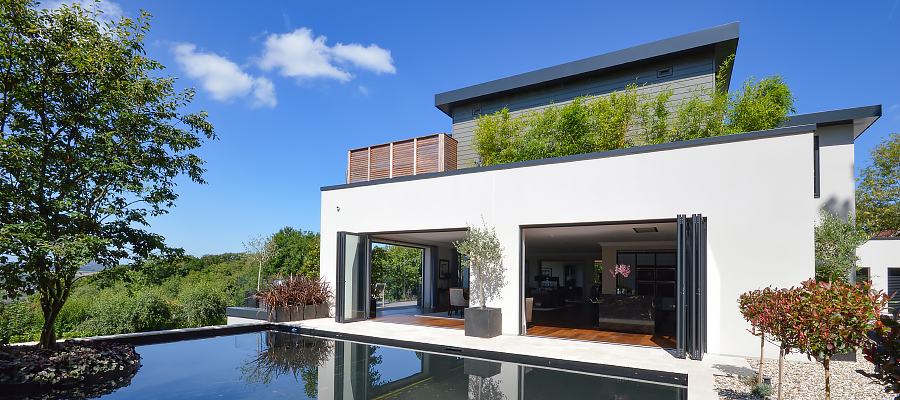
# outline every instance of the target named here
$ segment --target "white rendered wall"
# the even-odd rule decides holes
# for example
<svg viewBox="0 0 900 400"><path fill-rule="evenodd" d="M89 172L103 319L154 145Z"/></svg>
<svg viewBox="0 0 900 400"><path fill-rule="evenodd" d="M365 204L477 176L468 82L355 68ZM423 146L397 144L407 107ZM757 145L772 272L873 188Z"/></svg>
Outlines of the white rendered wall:
<svg viewBox="0 0 900 400"><path fill-rule="evenodd" d="M882 290L887 294L888 286L888 268L900 268L900 237L896 238L873 238L861 246L857 251L857 255L860 257L859 266L870 268L870 275L873 282L873 289Z"/></svg>
<svg viewBox="0 0 900 400"><path fill-rule="evenodd" d="M855 215L855 177L854 154L854 136L852 123L818 128L816 134L819 138L820 168L820 196L817 200L819 208L832 212L845 219L850 215ZM812 178L807 184L812 186Z"/></svg>
<svg viewBox="0 0 900 400"><path fill-rule="evenodd" d="M677 214L701 213L708 218L707 277L709 353L748 356L758 355L758 339L747 332L749 326L741 317L736 304L738 294L770 285L789 287L813 276L813 225L818 207L812 193L813 159L813 132L779 136L543 165L477 172L322 191L321 275L335 286L337 231L368 232L464 228L467 223L485 222L494 227L505 250L504 264L509 282L498 299L488 305L503 308L503 334L518 334L522 271L520 263L520 226L525 225L676 218Z"/></svg>

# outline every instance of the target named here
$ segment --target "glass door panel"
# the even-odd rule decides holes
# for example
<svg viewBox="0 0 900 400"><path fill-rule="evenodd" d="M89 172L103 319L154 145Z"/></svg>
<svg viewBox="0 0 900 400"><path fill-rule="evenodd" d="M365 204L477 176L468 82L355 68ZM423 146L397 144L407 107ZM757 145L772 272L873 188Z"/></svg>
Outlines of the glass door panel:
<svg viewBox="0 0 900 400"><path fill-rule="evenodd" d="M338 254L336 310L336 321L341 322L350 322L367 319L369 302L369 264L368 260L370 244L368 235L363 235L344 232L338 232Z"/></svg>

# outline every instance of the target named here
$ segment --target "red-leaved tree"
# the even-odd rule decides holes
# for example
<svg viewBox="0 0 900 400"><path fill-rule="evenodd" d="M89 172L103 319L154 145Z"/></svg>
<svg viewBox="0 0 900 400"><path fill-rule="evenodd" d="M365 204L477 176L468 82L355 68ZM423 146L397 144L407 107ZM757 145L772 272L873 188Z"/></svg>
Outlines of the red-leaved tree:
<svg viewBox="0 0 900 400"><path fill-rule="evenodd" d="M832 356L856 351L859 346L867 343L867 331L883 326L879 317L887 302L887 296L880 291L872 291L870 282L860 282L854 286L841 282L826 283L809 280L802 283L800 287L790 289L798 293L795 300L799 304L791 318L791 324L796 333L796 348L822 364L825 370L826 400L830 400L830 364Z"/></svg>
<svg viewBox="0 0 900 400"><path fill-rule="evenodd" d="M751 323L752 327L751 333L761 337L761 346L758 378L758 382L762 384L763 374L763 355L764 341L767 340L779 346L779 378L778 396L780 400L782 391L783 358L797 347L797 332L793 327L793 318L799 311L800 304L798 291L793 288L789 289L777 289L768 287L763 289L751 291L741 295L738 301L741 312L745 319Z"/></svg>

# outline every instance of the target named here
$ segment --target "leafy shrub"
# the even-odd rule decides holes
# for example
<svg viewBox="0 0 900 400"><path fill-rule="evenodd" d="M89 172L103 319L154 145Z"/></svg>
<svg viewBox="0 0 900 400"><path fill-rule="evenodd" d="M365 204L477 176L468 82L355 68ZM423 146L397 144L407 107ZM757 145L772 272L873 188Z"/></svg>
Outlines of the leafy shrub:
<svg viewBox="0 0 900 400"><path fill-rule="evenodd" d="M76 296L70 296L60 311L55 324L57 335L61 337L67 332L73 331L84 321L89 317L92 306L93 308L94 299L89 293Z"/></svg>
<svg viewBox="0 0 900 400"><path fill-rule="evenodd" d="M35 304L25 301L14 301L7 303L0 303L0 344L23 342L32 341L35 333L40 334L43 320L39 307Z"/></svg>
<svg viewBox="0 0 900 400"><path fill-rule="evenodd" d="M0 346L0 383L32 383L42 385L65 384L82 381L89 377L113 371L136 370L139 366L140 358L133 345L96 342L71 341L58 344L57 348L51 351L40 349L34 346ZM57 398L55 395L42 398Z"/></svg>
<svg viewBox="0 0 900 400"><path fill-rule="evenodd" d="M755 396L764 398L769 396L773 394L773 389L771 385L764 383L758 383L758 382L752 385L751 394Z"/></svg>
<svg viewBox="0 0 900 400"><path fill-rule="evenodd" d="M885 392L900 393L900 323L887 316L881 316L881 325L868 332L868 336L871 341L862 349L866 359L871 362L876 366L874 373L868 376L878 379L886 385Z"/></svg>
<svg viewBox="0 0 900 400"><path fill-rule="evenodd" d="M186 327L195 327L221 324L225 323L226 294L221 286L208 281L189 284L181 288L177 299L179 304L176 313L175 318L179 326Z"/></svg>
<svg viewBox="0 0 900 400"><path fill-rule="evenodd" d="M172 325L172 310L165 298L155 290L144 290L136 292L130 292L120 285L115 288L103 291L91 311L88 319L78 326L77 330L99 335L105 335L166 329Z"/></svg>
<svg viewBox="0 0 900 400"><path fill-rule="evenodd" d="M849 282L851 274L856 268L859 258L856 253L857 248L866 242L870 237L862 228L857 227L853 220L844 220L837 215L824 210L820 212L819 221L814 230L815 242L816 274L816 280L828 282Z"/></svg>

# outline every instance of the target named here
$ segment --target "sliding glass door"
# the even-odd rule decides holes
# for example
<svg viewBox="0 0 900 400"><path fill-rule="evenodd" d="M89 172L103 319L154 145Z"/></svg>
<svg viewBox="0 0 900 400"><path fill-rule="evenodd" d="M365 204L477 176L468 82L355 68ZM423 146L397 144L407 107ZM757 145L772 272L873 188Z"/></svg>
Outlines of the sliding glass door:
<svg viewBox="0 0 900 400"><path fill-rule="evenodd" d="M336 298L336 322L352 322L366 319L370 305L369 262L371 244L369 236L345 232L338 232L338 244Z"/></svg>

